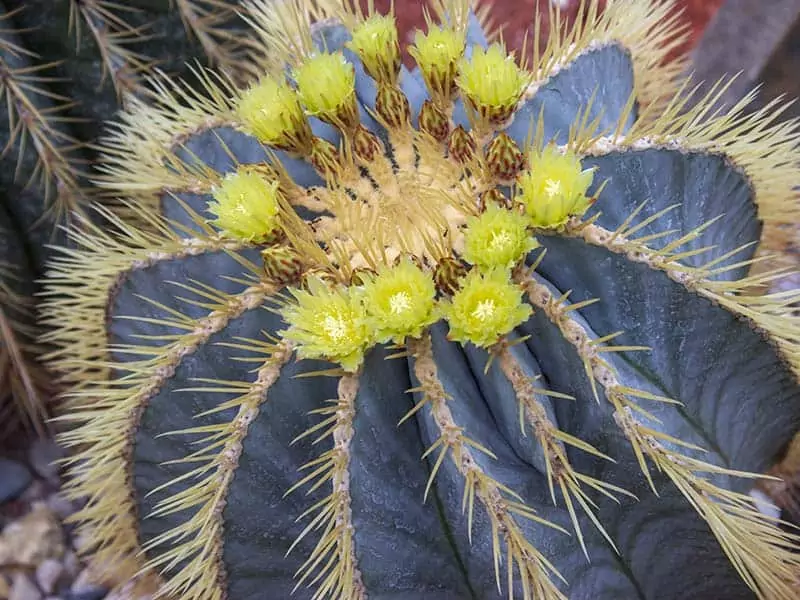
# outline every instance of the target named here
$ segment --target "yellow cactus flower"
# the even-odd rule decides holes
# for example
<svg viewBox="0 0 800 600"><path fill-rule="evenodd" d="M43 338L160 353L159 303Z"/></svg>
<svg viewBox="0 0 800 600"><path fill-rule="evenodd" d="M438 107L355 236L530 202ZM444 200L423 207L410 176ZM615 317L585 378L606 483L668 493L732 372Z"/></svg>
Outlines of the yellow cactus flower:
<svg viewBox="0 0 800 600"><path fill-rule="evenodd" d="M359 56L367 73L378 82L390 85L396 82L401 63L398 33L394 16L374 14L354 28L352 32L352 38L346 45Z"/></svg>
<svg viewBox="0 0 800 600"><path fill-rule="evenodd" d="M530 79L529 75L519 67L512 56L508 55L502 45L495 43L484 49L475 46L471 58L464 57L459 61L457 84L470 103L481 115L493 123L503 122L510 117Z"/></svg>
<svg viewBox="0 0 800 600"><path fill-rule="evenodd" d="M453 296L450 302L444 305L442 311L449 325L449 339L462 343L470 342L479 347L488 347L499 341L500 337L508 333L515 327L526 321L532 313L532 308L522 300L522 291L519 286L510 281L508 272L504 269L496 268L485 272L473 269L461 283L461 287Z"/></svg>
<svg viewBox="0 0 800 600"><path fill-rule="evenodd" d="M469 262L483 269L491 269L497 267L509 270L531 250L539 246L528 230L528 219L517 212L511 211L494 204L489 204L481 215L468 218L465 236L463 257Z"/></svg>
<svg viewBox="0 0 800 600"><path fill-rule="evenodd" d="M211 190L215 202L209 203L208 211L217 217L212 222L227 236L243 240L261 243L270 241L278 231L279 195L279 182L267 180L261 175L245 167L240 167L238 171L225 176L220 185Z"/></svg>
<svg viewBox="0 0 800 600"><path fill-rule="evenodd" d="M531 153L529 160L529 169L521 174L518 179L516 200L523 204L535 227L546 228L556 228L564 225L570 216L581 216L591 205L594 200L586 197L586 193L592 182L594 174L593 169L583 170L578 156L569 151L562 154L555 147L549 146L539 153Z"/></svg>
<svg viewBox="0 0 800 600"><path fill-rule="evenodd" d="M312 136L311 130L299 101L297 94L286 82L268 78L264 78L244 92L237 105L236 114L246 129L263 143L285 149L300 151L309 147Z"/></svg>
<svg viewBox="0 0 800 600"><path fill-rule="evenodd" d="M358 124L353 122L354 116L357 120L357 111L355 103L355 73L353 65L349 63L341 52L335 53L320 53L305 60L293 73L300 97L309 114L316 116L328 121L352 127Z"/></svg>
<svg viewBox="0 0 800 600"><path fill-rule="evenodd" d="M389 342L402 343L408 336L419 337L425 327L437 320L434 309L436 290L432 276L407 259L403 259L397 266L382 269L377 276L367 279L364 291L364 296L369 325L379 343Z"/></svg>
<svg viewBox="0 0 800 600"><path fill-rule="evenodd" d="M458 62L465 50L465 38L463 33L449 28L439 27L431 27L427 33L417 31L414 40L414 45L407 49L416 61L431 94L446 102L454 89Z"/></svg>
<svg viewBox="0 0 800 600"><path fill-rule="evenodd" d="M308 291L300 289L289 290L297 302L288 304L283 311L283 316L290 328L279 333L297 345L297 353L300 358L323 359L340 364L345 371L354 372L361 366L365 352L375 343L366 324L366 316L361 292L356 288L332 287L315 277L309 277L308 282Z"/></svg>

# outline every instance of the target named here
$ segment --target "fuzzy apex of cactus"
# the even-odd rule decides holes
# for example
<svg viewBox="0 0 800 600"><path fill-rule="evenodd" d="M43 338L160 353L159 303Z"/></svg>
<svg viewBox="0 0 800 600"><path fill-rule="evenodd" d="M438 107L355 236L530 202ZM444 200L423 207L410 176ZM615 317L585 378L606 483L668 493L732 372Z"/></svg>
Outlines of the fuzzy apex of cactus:
<svg viewBox="0 0 800 600"><path fill-rule="evenodd" d="M772 125L775 107L747 116L743 104L710 116L711 95L694 106L666 53L681 33L666 3L643 0L586 3L579 27L555 34L529 64L519 64L488 37L468 0L435 1L431 29L449 41L438 55L416 45L422 70L409 71L352 33L390 22L347 2L249 2L253 68L267 95L210 72L199 73L201 88L160 79L155 106L134 101L106 142L103 186L126 198L123 213L101 206L111 230L84 221L81 246L52 261L46 319L60 348L53 356L71 387L62 418L74 426L61 439L74 449L68 494L89 499L79 522L100 562L157 579L163 595L198 600L237 598L433 599L686 597L791 598L800 572L800 539L760 513L746 492L800 428L800 324L791 309L800 292L759 296L753 290L785 274L781 268L760 270L775 231L798 218L796 124ZM269 243L209 219L220 180L248 165L275 196L278 233ZM311 90L303 72L321 63L342 67ZM526 157L514 171L493 163L515 153L489 151L500 143ZM502 64L503 93L491 94L494 71L470 67ZM243 203L247 224L257 223L257 194ZM292 118L276 119L270 110L289 106Z"/></svg>

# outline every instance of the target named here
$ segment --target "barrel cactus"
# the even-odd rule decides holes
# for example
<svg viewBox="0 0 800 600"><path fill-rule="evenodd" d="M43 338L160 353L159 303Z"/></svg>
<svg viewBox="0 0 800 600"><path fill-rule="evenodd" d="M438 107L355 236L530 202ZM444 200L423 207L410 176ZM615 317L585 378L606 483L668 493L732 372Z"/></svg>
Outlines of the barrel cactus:
<svg viewBox="0 0 800 600"><path fill-rule="evenodd" d="M641 0L586 2L577 26L532 44L532 60L516 58L481 26L488 15L465 0L434 1L427 30L416 33L409 51L418 67L403 68L393 16L344 2L250 0L245 6L250 27L248 65L260 77L243 87L214 71L196 70L195 84L156 78L156 104L132 99L106 138L99 185L119 202L96 207L104 226L82 218L70 248L50 262L45 316L54 363L69 386L61 419L68 427L61 440L72 449L68 494L86 500L77 524L100 565L156 582L164 596L189 599L360 598L792 598L800 571L799 538L757 508L748 492L800 428L798 322L792 311L798 292L763 293L787 268L770 263L770 246L797 217L797 125L779 123L780 104L748 115L746 100L722 112L680 79L683 64L664 60L681 33L670 3Z"/></svg>

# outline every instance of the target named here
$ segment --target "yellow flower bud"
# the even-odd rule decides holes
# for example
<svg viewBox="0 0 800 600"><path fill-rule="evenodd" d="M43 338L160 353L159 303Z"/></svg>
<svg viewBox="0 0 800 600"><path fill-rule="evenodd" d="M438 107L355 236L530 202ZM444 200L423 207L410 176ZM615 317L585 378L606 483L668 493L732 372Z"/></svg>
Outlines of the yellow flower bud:
<svg viewBox="0 0 800 600"><path fill-rule="evenodd" d="M517 212L511 211L494 204L489 204L480 216L468 218L465 236L464 259L482 269L502 268L509 269L519 262L531 250L537 247L537 243L528 230L528 219Z"/></svg>
<svg viewBox="0 0 800 600"><path fill-rule="evenodd" d="M297 303L289 303L283 310L283 317L289 325L288 329L279 333L297 345L297 353L300 358L323 359L340 364L344 370L351 372L356 371L363 361L364 354L374 343L366 324L366 316L360 291L356 288L348 288L328 286L321 280L311 276L307 282L308 290L294 289L289 290Z"/></svg>
<svg viewBox="0 0 800 600"><path fill-rule="evenodd" d="M449 102L450 96L455 90L455 81L458 62L464 53L465 45L464 33L441 27L437 28L432 27L426 34L419 31L415 34L414 43L408 50L417 63L431 95L441 103Z"/></svg>
<svg viewBox="0 0 800 600"><path fill-rule="evenodd" d="M347 47L354 51L362 61L365 71L373 78L380 83L392 85L396 82L401 63L397 27L393 16L375 14L359 24L352 30L352 39L347 43Z"/></svg>
<svg viewBox="0 0 800 600"><path fill-rule="evenodd" d="M470 342L479 347L488 347L498 342L500 338L528 319L532 313L532 309L521 297L522 291L519 286L511 282L507 270L497 268L484 273L473 269L462 282L460 288L443 308L443 313L449 325L448 339L462 343Z"/></svg>
<svg viewBox="0 0 800 600"><path fill-rule="evenodd" d="M211 191L215 202L209 204L208 210L217 217L213 222L225 235L235 238L264 244L275 238L279 227L277 215L279 211L279 182L269 181L259 174L245 167L240 167L238 171L224 177L220 185Z"/></svg>
<svg viewBox="0 0 800 600"><path fill-rule="evenodd" d="M458 86L474 109L491 123L496 125L504 122L510 117L530 79L529 75L521 69L500 44L494 43L486 49L475 47L470 59L462 58L459 64Z"/></svg>
<svg viewBox="0 0 800 600"><path fill-rule="evenodd" d="M244 92L239 100L236 111L238 117L246 129L263 143L283 149L305 153L310 146L312 133L296 93L288 84L269 78L264 78Z"/></svg>
<svg viewBox="0 0 800 600"><path fill-rule="evenodd" d="M592 169L583 170L579 158L573 153L568 151L562 154L555 147L549 146L540 152L532 152L529 159L529 169L521 174L518 179L516 200L522 204L535 227L546 228L556 228L565 224L570 216L580 216L592 205L593 199L586 197L586 193L592 182L594 173Z"/></svg>
<svg viewBox="0 0 800 600"><path fill-rule="evenodd" d="M364 296L369 325L379 343L391 342L402 343L408 336L419 337L424 328L435 321L434 309L436 290L432 277L408 259L403 259L398 265L380 270L377 276L366 279Z"/></svg>
<svg viewBox="0 0 800 600"><path fill-rule="evenodd" d="M316 116L335 125L351 129L358 125L358 115L355 94L355 72L353 66L345 60L342 53L321 53L306 59L293 73L296 81L299 95L309 114Z"/></svg>

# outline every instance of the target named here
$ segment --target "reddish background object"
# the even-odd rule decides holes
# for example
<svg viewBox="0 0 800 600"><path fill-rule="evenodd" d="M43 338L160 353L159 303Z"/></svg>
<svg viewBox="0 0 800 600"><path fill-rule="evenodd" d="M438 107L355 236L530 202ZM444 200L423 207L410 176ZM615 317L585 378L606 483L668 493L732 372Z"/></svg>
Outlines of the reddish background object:
<svg viewBox="0 0 800 600"><path fill-rule="evenodd" d="M533 17L537 6L545 18L542 29L544 35L547 30L546 18L549 0L484 0L485 4L491 6L494 19L498 25L503 24L503 36L509 48L517 50L521 48L526 32L532 32ZM685 19L690 26L691 34L686 46L681 50L688 52L692 48L715 13L724 0L677 0L675 10L683 10ZM401 42L409 42L415 29L425 29L423 10L430 3L425 0L394 0ZM571 21L575 18L580 2L576 0L569 0L561 13ZM391 0L375 0L376 8L381 12L387 12Z"/></svg>

